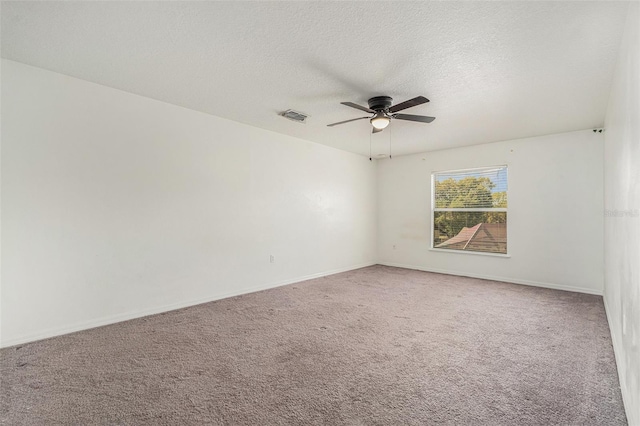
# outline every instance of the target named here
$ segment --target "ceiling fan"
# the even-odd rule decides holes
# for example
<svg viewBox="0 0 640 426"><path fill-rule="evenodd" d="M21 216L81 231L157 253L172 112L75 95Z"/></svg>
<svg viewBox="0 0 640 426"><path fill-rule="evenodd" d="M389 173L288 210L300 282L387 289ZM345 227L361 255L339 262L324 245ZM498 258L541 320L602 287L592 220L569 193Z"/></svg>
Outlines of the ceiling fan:
<svg viewBox="0 0 640 426"><path fill-rule="evenodd" d="M420 96L392 106L393 99L388 96L377 96L368 100L369 108L350 102L341 102L341 104L373 114L372 116L362 117L357 118L334 123L327 125L330 127L346 123L363 119L369 119L373 127L372 133L376 133L381 131L389 125L391 119L395 119L419 122L430 123L435 120L435 117L405 114L399 114L396 112L406 109L429 102L426 97Z"/></svg>

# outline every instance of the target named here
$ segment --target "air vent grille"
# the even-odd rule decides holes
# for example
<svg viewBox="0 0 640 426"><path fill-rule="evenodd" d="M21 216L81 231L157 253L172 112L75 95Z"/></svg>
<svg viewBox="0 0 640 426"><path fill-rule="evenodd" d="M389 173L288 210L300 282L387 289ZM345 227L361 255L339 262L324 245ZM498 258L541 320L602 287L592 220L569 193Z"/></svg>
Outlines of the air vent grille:
<svg viewBox="0 0 640 426"><path fill-rule="evenodd" d="M286 118L293 121L301 123L305 123L308 116L308 115L305 114L301 112L295 111L290 109L285 111L281 114L281 115Z"/></svg>

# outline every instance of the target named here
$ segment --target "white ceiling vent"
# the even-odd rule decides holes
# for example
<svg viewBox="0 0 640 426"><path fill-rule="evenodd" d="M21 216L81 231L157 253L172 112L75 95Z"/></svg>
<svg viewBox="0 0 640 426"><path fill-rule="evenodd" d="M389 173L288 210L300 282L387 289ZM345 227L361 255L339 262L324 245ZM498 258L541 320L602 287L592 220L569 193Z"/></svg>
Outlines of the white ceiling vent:
<svg viewBox="0 0 640 426"><path fill-rule="evenodd" d="M285 111L281 114L281 115L286 118L296 122L303 123L305 123L308 116L308 115L305 114L301 112L295 111L290 109Z"/></svg>

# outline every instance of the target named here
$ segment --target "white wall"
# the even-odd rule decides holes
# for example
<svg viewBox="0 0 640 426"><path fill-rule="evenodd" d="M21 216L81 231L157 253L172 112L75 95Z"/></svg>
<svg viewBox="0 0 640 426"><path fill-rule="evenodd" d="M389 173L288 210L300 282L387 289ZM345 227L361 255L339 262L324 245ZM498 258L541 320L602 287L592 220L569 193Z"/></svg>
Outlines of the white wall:
<svg viewBox="0 0 640 426"><path fill-rule="evenodd" d="M5 346L200 302L375 263L376 220L375 163L363 157L10 61L2 60L2 259L1 344Z"/></svg>
<svg viewBox="0 0 640 426"><path fill-rule="evenodd" d="M439 272L601 294L603 282L603 178L603 134L582 131L404 156L378 162L378 263ZM508 164L508 258L430 250L431 192L431 172Z"/></svg>
<svg viewBox="0 0 640 426"><path fill-rule="evenodd" d="M640 425L640 29L640 5L636 2L631 2L623 40L616 69L606 121L605 150L605 273L604 297L612 335L623 396L630 425Z"/></svg>

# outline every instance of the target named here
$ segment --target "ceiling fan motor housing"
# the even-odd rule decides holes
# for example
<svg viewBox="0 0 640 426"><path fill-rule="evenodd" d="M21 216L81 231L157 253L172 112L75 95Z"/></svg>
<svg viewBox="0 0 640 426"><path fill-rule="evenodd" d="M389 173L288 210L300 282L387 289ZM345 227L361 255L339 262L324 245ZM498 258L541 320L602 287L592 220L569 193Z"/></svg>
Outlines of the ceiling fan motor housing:
<svg viewBox="0 0 640 426"><path fill-rule="evenodd" d="M379 96L368 99L368 104L369 108L374 111L381 111L379 110L387 111L391 107L393 99L388 96Z"/></svg>

